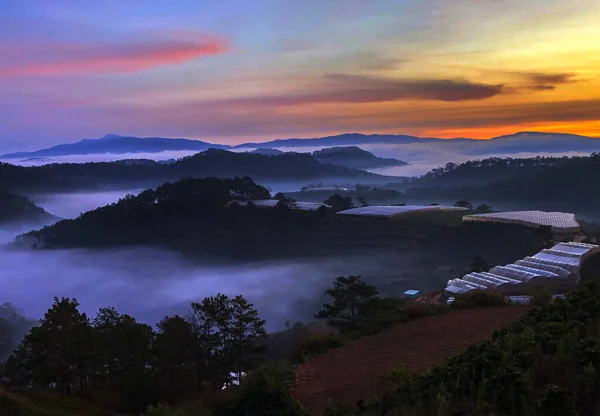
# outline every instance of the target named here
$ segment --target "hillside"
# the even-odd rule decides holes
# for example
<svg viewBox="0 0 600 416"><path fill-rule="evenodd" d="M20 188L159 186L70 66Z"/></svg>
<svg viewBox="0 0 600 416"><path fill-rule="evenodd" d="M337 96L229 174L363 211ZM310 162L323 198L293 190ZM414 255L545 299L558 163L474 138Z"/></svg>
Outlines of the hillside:
<svg viewBox="0 0 600 416"><path fill-rule="evenodd" d="M260 148L252 151L250 152L268 156L275 156L280 155L284 153L283 151L277 149L267 148Z"/></svg>
<svg viewBox="0 0 600 416"><path fill-rule="evenodd" d="M351 256L367 256L363 263L356 257L354 261L382 280L398 278L398 270L402 270L404 285L413 282L428 290L442 284L454 275L435 272L440 267L450 266L461 268L476 256L483 256L491 263L507 263L539 251L540 238L533 230L516 226L489 227L481 224L458 226L443 219L430 218L426 221L390 221L384 218L350 218L334 215L326 208L315 211L291 210L285 207L259 208L251 204L226 206L230 200L263 199L270 197L268 190L255 184L250 178L221 180L216 178L202 179L185 179L142 192L137 197L129 196L114 204L90 211L75 219L62 221L40 230L29 233L20 239L25 245L41 248L54 248L148 246L164 247L184 253L196 259L211 259L231 262L288 258L321 258L334 259ZM494 233L497 245L488 244L490 231ZM390 290L395 290L391 283Z"/></svg>
<svg viewBox="0 0 600 416"><path fill-rule="evenodd" d="M25 197L15 195L5 190L0 189L0 224L13 223L21 223L25 222L38 224L51 221L56 218L40 207L39 207Z"/></svg>
<svg viewBox="0 0 600 416"><path fill-rule="evenodd" d="M94 405L82 399L72 399L67 402L54 395L49 392L39 391L28 391L14 392L3 390L0 386L0 416L103 416L114 416L114 411Z"/></svg>
<svg viewBox="0 0 600 416"><path fill-rule="evenodd" d="M390 158L381 158L356 146L349 146L347 147L338 147L328 148L313 152L313 156L322 163L328 163L343 166L354 169L371 169L383 167L400 166L408 165L406 162Z"/></svg>
<svg viewBox="0 0 600 416"><path fill-rule="evenodd" d="M526 312L526 308L516 306L464 310L420 319L403 324L379 334L359 339L298 366L295 375L296 384L292 390L292 394L315 415L321 415L329 401L353 408L359 400L373 397L385 391L381 378L390 372L398 363L402 363L410 372L418 372L443 363L447 359L457 355L470 345L484 341L490 334L522 316Z"/></svg>
<svg viewBox="0 0 600 416"><path fill-rule="evenodd" d="M443 166L433 169L422 176L397 185L400 189L419 188L429 188L440 187L444 188L468 185L482 185L550 170L555 167L559 167L570 161L569 157L504 158L493 157L480 160L471 160L458 164L450 162Z"/></svg>
<svg viewBox="0 0 600 416"><path fill-rule="evenodd" d="M523 171L521 174L513 174L502 180L490 181L486 184L460 186L464 183L457 179L454 183L448 182L454 186L432 188L417 187L423 181L416 181L411 184L414 189L407 191L407 197L418 198L426 197L447 198L494 201L517 201L535 204L553 204L562 209L590 209L600 203L600 182L596 181L597 174L600 170L600 154L596 153L589 157L569 158L554 160L549 163L545 163L524 171L520 168L514 169L513 172ZM455 175L451 173L443 173L440 178L434 179L432 183L443 183L444 179ZM472 169L474 178L478 169Z"/></svg>
<svg viewBox="0 0 600 416"><path fill-rule="evenodd" d="M269 156L253 153L238 153L215 149L210 149L203 152L169 163L157 162L150 160L126 160L114 162L74 164L55 164L33 167L24 167L0 163L0 186L15 192L31 192L74 191L86 189L111 188L121 187L128 188L157 186L165 182L177 180L183 177L218 177L251 176L262 181L279 182L297 181L301 182L332 179L345 180L356 182L386 182L391 178L340 166L321 163L309 154L290 153L274 156Z"/></svg>
<svg viewBox="0 0 600 416"><path fill-rule="evenodd" d="M168 151L202 151L212 148L229 148L229 146L208 143L197 140L150 137L142 138L110 134L98 139L84 139L75 143L63 144L40 150L29 152L23 152L11 153L0 156L0 159L13 159L44 158L61 156L76 155L103 154L110 153L114 154L135 153L156 153Z"/></svg>
<svg viewBox="0 0 600 416"><path fill-rule="evenodd" d="M458 356L427 372L398 377L395 391L377 400L365 411L366 415L391 415L452 414L475 415L483 414L532 416L537 415L585 415L597 415L600 408L599 394L600 390L597 353L599 346L597 329L600 322L600 308L597 301L600 296L600 285L597 280L584 285L567 295L565 299L547 300L541 297L537 299L535 307L522 319L497 332L487 341L470 347Z"/></svg>

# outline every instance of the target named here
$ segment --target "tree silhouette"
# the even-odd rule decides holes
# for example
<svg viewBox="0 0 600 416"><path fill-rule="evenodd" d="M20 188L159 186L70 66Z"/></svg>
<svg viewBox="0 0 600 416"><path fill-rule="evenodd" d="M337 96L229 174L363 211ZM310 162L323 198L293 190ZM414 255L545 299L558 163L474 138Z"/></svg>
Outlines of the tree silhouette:
<svg viewBox="0 0 600 416"><path fill-rule="evenodd" d="M336 279L332 288L328 289L325 293L332 298L333 304L324 304L322 308L315 316L318 319L325 319L329 325L346 332L355 330L369 318L369 307L373 304L373 300L377 299L378 291L375 286L369 285L363 280L360 275L347 277L341 276Z"/></svg>
<svg viewBox="0 0 600 416"><path fill-rule="evenodd" d="M454 206L456 207L460 207L470 209L474 208L473 207L471 203L465 200L462 200L455 202Z"/></svg>
<svg viewBox="0 0 600 416"><path fill-rule="evenodd" d="M338 212L350 209L354 207L351 197L344 197L336 193L331 196L323 202L327 205L331 206L334 212Z"/></svg>
<svg viewBox="0 0 600 416"><path fill-rule="evenodd" d="M473 258L469 264L470 272L488 272L491 267L487 262L480 257L478 256L477 256Z"/></svg>
<svg viewBox="0 0 600 416"><path fill-rule="evenodd" d="M356 196L357 201L361 204L361 207L365 207L369 205L367 202L365 197L361 196L357 197Z"/></svg>

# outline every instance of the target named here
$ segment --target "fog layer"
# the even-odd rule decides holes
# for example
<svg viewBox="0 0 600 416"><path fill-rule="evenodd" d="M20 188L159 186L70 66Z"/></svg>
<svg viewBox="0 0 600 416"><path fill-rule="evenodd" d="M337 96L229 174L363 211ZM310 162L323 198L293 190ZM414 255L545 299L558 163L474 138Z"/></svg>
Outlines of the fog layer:
<svg viewBox="0 0 600 416"><path fill-rule="evenodd" d="M286 320L310 321L320 304L324 291L338 275L360 273L366 263L361 260L344 258L321 260L299 260L216 266L204 266L196 264L178 254L164 250L142 248L105 251L76 250L38 251L0 247L0 262L2 269L0 276L0 303L11 301L33 317L41 317L51 304L54 296L76 297L80 302L83 311L93 315L100 307L115 306L120 312L128 313L145 322L153 324L167 314L186 313L190 303L218 293L233 295L242 294L255 304L270 330L281 329ZM3 241L10 239L4 234Z"/></svg>
<svg viewBox="0 0 600 416"><path fill-rule="evenodd" d="M444 165L449 162L460 163L465 161L495 157L527 158L538 156L558 157L563 156L589 156L589 153L576 152L536 153L491 153L484 155L471 155L457 147L444 146L438 143L412 143L395 145L391 144L380 144L360 145L360 147L380 157L395 158L410 163L410 165L370 170L372 172L392 176L419 176L434 168ZM177 151L175 152L145 153L113 154L97 154L65 156L30 160L6 160L6 162L26 166L34 166L52 163L75 163L109 161L128 159L146 159L159 160L176 159L196 153L189 151ZM323 149L323 145L319 147L283 147L278 149L287 152L312 152ZM241 148L230 150L238 152L255 150L251 148Z"/></svg>

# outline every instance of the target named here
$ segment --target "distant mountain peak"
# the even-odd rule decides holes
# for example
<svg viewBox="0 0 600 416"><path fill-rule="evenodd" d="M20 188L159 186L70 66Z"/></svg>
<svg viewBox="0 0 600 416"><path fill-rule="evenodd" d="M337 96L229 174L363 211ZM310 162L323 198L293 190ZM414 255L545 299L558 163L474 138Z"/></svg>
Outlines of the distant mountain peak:
<svg viewBox="0 0 600 416"><path fill-rule="evenodd" d="M115 134L106 134L106 135L100 138L99 140L112 140L119 139L124 137L126 136L123 136Z"/></svg>

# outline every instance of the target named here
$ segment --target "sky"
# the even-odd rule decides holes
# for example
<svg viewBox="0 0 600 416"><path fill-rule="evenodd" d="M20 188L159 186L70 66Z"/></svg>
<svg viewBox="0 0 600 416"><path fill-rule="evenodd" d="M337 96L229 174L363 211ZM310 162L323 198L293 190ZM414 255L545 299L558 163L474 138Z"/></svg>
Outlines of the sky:
<svg viewBox="0 0 600 416"><path fill-rule="evenodd" d="M600 137L600 2L596 0L129 0L81 1L77 0L3 0L0 4L0 151L32 150L84 138L97 138L109 133L142 136L183 137L230 144L294 137L317 137L348 132L409 134L421 136L487 138L526 130L564 132Z"/></svg>

